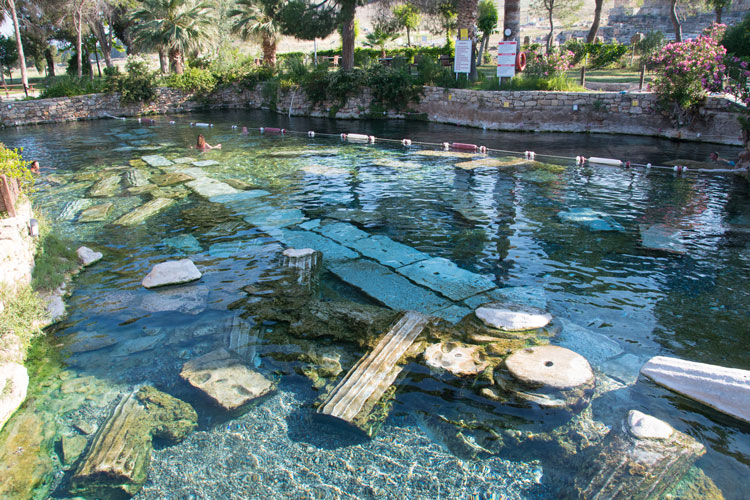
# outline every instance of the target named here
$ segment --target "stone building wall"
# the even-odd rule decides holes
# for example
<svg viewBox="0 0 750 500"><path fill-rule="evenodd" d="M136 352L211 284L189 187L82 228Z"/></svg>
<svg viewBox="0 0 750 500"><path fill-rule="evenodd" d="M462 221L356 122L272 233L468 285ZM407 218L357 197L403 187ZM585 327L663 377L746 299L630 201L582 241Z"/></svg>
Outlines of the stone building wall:
<svg viewBox="0 0 750 500"><path fill-rule="evenodd" d="M724 98L709 97L693 123L673 124L656 106L655 96L651 93L504 91L480 91L426 87L419 102L411 105L408 111L372 112L370 91L365 90L345 103L327 102L312 105L301 90L280 92L273 98L264 97L259 85L254 89L231 87L220 90L207 99L192 99L193 95L174 89L159 89L157 100L147 105L120 106L118 95L97 94L85 96L16 102L0 106L0 122L5 126L50 123L103 118L109 116L134 116L146 114L182 113L200 109L271 109L284 114L352 119L380 118L385 117L423 120L496 130L613 133L644 135L741 145L740 128L730 102Z"/></svg>

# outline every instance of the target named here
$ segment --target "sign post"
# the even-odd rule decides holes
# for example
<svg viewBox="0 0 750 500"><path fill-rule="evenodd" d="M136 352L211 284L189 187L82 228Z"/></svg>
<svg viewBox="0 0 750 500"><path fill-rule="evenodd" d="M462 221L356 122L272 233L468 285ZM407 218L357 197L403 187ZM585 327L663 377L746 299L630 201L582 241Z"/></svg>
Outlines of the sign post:
<svg viewBox="0 0 750 500"><path fill-rule="evenodd" d="M464 40L460 39L455 42L454 72L457 73L462 73L469 74L471 70L472 46L471 40L467 39Z"/></svg>
<svg viewBox="0 0 750 500"><path fill-rule="evenodd" d="M515 68L517 52L517 41L513 40L501 41L498 43L497 70L497 77L515 77Z"/></svg>

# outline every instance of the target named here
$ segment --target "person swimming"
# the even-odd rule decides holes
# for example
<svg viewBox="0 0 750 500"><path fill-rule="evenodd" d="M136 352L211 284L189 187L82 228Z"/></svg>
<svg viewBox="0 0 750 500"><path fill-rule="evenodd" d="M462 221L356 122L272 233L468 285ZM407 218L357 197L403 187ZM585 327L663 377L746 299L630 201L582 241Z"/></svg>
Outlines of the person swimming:
<svg viewBox="0 0 750 500"><path fill-rule="evenodd" d="M710 155L710 159L715 163L723 165L727 165L733 167L737 164L734 161L728 160L720 157L718 152L712 152Z"/></svg>
<svg viewBox="0 0 750 500"><path fill-rule="evenodd" d="M29 168L32 173L39 173L40 171L40 166L38 161L34 160L35 161L32 161Z"/></svg>
<svg viewBox="0 0 750 500"><path fill-rule="evenodd" d="M221 144L218 144L214 146L212 146L206 142L205 137L201 134L199 134L197 138L196 149L204 150L217 149L221 149Z"/></svg>

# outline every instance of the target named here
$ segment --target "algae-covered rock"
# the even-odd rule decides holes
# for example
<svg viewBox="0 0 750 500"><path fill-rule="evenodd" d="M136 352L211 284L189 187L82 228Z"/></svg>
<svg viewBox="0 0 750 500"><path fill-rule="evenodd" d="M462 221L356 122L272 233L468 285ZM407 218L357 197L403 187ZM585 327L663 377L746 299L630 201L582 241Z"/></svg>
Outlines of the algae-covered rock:
<svg viewBox="0 0 750 500"><path fill-rule="evenodd" d="M194 179L193 177L184 173L176 172L170 172L162 174L156 175L151 177L151 181L160 187L183 183Z"/></svg>
<svg viewBox="0 0 750 500"><path fill-rule="evenodd" d="M6 499L26 499L33 498L33 492L47 480L52 472L53 465L51 452L55 430L54 423L46 421L41 412L24 411L18 415L7 425L3 432L4 442L0 450L0 498Z"/></svg>
<svg viewBox="0 0 750 500"><path fill-rule="evenodd" d="M62 460L65 465L71 465L77 460L85 448L87 443L87 439L80 435L67 435L62 438L61 442Z"/></svg>
<svg viewBox="0 0 750 500"><path fill-rule="evenodd" d="M110 197L115 195L120 189L120 174L109 174L99 181L89 190L88 195L91 197Z"/></svg>
<svg viewBox="0 0 750 500"><path fill-rule="evenodd" d="M126 172L125 178L128 185L132 187L137 187L142 186L147 184L149 180L149 173L141 169L136 168L132 168Z"/></svg>
<svg viewBox="0 0 750 500"><path fill-rule="evenodd" d="M676 482L666 490L663 496L664 500L724 500L724 496L722 492L709 476L707 476L703 470L696 466L692 466L681 480Z"/></svg>
<svg viewBox="0 0 750 500"><path fill-rule="evenodd" d="M144 386L137 391L135 395L139 402L144 405L151 419L152 428L151 433L153 437L164 439L175 443L181 441L197 427L197 414L191 405L173 397L150 386Z"/></svg>
<svg viewBox="0 0 750 500"><path fill-rule="evenodd" d="M78 220L80 222L97 222L106 220L113 206L113 202L107 202L102 204L101 204L90 207L86 209L79 215Z"/></svg>
<svg viewBox="0 0 750 500"><path fill-rule="evenodd" d="M483 371L489 364L479 346L454 343L441 343L429 345L423 353L423 358L426 364L432 368L447 371L458 376L468 376L477 375Z"/></svg>
<svg viewBox="0 0 750 500"><path fill-rule="evenodd" d="M125 225L134 225L139 223L152 216L173 204L174 200L166 198L156 198L115 220L114 224Z"/></svg>

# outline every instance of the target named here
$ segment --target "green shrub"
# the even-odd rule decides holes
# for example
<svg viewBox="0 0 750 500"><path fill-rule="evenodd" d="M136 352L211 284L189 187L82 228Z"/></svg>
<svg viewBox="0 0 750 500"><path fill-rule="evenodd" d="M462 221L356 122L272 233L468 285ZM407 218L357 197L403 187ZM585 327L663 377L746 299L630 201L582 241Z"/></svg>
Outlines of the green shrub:
<svg viewBox="0 0 750 500"><path fill-rule="evenodd" d="M47 80L39 97L42 98L51 98L68 97L96 93L103 91L103 85L101 79L94 79L93 81L88 78L79 78L72 76L63 75Z"/></svg>
<svg viewBox="0 0 750 500"><path fill-rule="evenodd" d="M0 314L0 339L10 334L17 336L22 342L25 350L28 346L31 339L41 333L39 326L44 320L47 313L43 302L30 286L11 287L0 284L0 301L5 305L4 309Z"/></svg>
<svg viewBox="0 0 750 500"><path fill-rule="evenodd" d="M418 101L422 88L415 85L415 81L405 69L392 68L378 65L373 67L367 72L366 79L366 85L371 89L374 100L378 103L391 108L405 109L411 101Z"/></svg>
<svg viewBox="0 0 750 500"><path fill-rule="evenodd" d="M69 244L56 235L49 232L47 223L41 222L40 226L42 230L35 260L35 264L32 275L32 287L36 290L50 291L55 289L63 283L67 275L78 268L77 257Z"/></svg>
<svg viewBox="0 0 750 500"><path fill-rule="evenodd" d="M721 43L726 49L728 53L736 57L745 58L750 58L750 13L744 17L741 23L727 28Z"/></svg>
<svg viewBox="0 0 750 500"><path fill-rule="evenodd" d="M143 61L132 58L130 58L126 64L126 74L117 73L106 76L105 90L111 93L120 92L120 99L123 104L143 102L150 102L154 100L156 96L156 88L157 78L155 72L149 70L147 64Z"/></svg>
<svg viewBox="0 0 750 500"><path fill-rule="evenodd" d="M216 87L217 83L217 79L210 70L191 67L185 70L183 74L171 74L162 80L165 86L174 88L204 96L210 94Z"/></svg>
<svg viewBox="0 0 750 500"><path fill-rule="evenodd" d="M35 183L33 176L28 167L31 162L23 160L21 153L23 149L8 149L0 142L0 175L4 175L12 179L18 179L22 191L26 190Z"/></svg>

